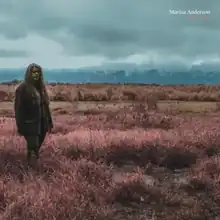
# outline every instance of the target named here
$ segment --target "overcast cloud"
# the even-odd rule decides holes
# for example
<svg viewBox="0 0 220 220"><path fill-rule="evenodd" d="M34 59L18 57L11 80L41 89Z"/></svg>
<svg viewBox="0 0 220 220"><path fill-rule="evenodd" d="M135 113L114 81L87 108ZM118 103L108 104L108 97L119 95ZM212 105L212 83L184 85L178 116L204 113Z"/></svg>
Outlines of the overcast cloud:
<svg viewBox="0 0 220 220"><path fill-rule="evenodd" d="M144 63L151 62L183 62L187 63L198 62L202 60L219 59L220 55L220 0L214 0L108 0L40 0L36 1L24 0L0 0L0 67L22 67L27 65L31 62L37 62L43 66L51 68L92 66L111 61ZM210 15L206 16L197 16L193 19L186 15L174 15L170 14L169 10L195 10L210 11Z"/></svg>

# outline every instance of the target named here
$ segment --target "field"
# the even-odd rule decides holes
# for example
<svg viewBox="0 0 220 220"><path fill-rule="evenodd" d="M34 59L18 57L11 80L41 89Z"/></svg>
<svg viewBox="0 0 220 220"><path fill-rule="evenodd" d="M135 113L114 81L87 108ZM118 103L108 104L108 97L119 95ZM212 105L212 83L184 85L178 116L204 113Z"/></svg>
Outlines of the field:
<svg viewBox="0 0 220 220"><path fill-rule="evenodd" d="M142 220L220 220L220 158L219 154L220 134L220 111L218 87L193 86L189 87L135 86L86 85L76 86L48 85L51 101L51 107L55 126L52 133L48 135L41 150L41 158L30 166L26 165L26 147L23 138L17 135L15 125L13 109L13 94L15 86L11 85L0 85L0 156L0 219L5 220L105 220L121 219Z"/></svg>

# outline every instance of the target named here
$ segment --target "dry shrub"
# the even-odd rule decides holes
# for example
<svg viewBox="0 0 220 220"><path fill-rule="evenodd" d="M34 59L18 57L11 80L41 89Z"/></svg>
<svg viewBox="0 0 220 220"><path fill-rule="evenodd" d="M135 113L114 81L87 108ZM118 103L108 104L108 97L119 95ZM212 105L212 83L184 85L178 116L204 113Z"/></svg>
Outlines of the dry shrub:
<svg viewBox="0 0 220 220"><path fill-rule="evenodd" d="M162 159L160 163L160 166L163 166L168 168L172 170L178 169L182 169L190 167L194 164L196 163L198 157L197 154L188 150L183 149L175 147L173 147L171 148L166 150Z"/></svg>
<svg viewBox="0 0 220 220"><path fill-rule="evenodd" d="M84 101L83 93L82 90L78 89L77 92L77 97L78 101Z"/></svg>
<svg viewBox="0 0 220 220"><path fill-rule="evenodd" d="M193 92L195 93L192 93L189 99L189 100L194 101L216 101L216 95L212 93L210 94L211 93L207 93L202 91L198 93Z"/></svg>
<svg viewBox="0 0 220 220"><path fill-rule="evenodd" d="M7 101L13 102L15 97L15 93L13 92L9 92L8 94Z"/></svg>
<svg viewBox="0 0 220 220"><path fill-rule="evenodd" d="M112 100L114 94L113 89L109 87L106 91L108 99L108 100Z"/></svg>
<svg viewBox="0 0 220 220"><path fill-rule="evenodd" d="M183 219L197 220L202 219L215 219L219 218L220 196L219 178L220 166L218 151L220 140L219 132L220 126L219 116L195 116L190 117L182 116L174 116L153 111L146 112L145 103L141 105L135 104L133 109L122 109L117 112L105 113L98 115L89 109L90 114L86 115L78 114L64 114L54 117L54 129L52 134L48 135L41 149L39 162L30 166L26 165L26 152L24 139L17 136L14 118L0 117L0 219L9 220L21 219L46 220L53 219L68 220L72 219L97 220L154 218L159 220L166 219L172 220ZM116 183L112 176L119 171L129 176ZM176 87L176 91L185 91L188 95L195 87L186 88ZM70 92L72 87L63 87L59 85L56 89L50 88L54 95L57 88ZM155 180L153 185L147 184L145 172ZM187 187L180 187L179 179L187 177ZM89 88L85 88L85 92L90 92ZM151 86L149 90L154 90Z"/></svg>
<svg viewBox="0 0 220 220"><path fill-rule="evenodd" d="M108 210L108 204L104 196L108 196L108 188L109 182L107 181L108 175L99 178L101 171L105 175L105 170L102 170L101 166L94 165L90 163L89 166L86 165L87 161L80 161L74 164L66 163L62 168L62 173L55 171L54 175L50 180L50 185L44 179L26 175L25 186L18 182L9 182L10 186L7 187L7 194L5 200L11 204L10 206L6 206L2 215L3 219L34 219L38 220L43 219L79 219L107 219L112 215ZM87 175L88 180L93 179L95 173L99 174L96 177L100 184L99 186L91 183L85 179L84 170L88 170ZM16 196L12 191L12 189L16 190ZM105 183L100 179L104 178ZM98 209L102 207L102 211ZM70 181L72 185L69 185Z"/></svg>
<svg viewBox="0 0 220 220"><path fill-rule="evenodd" d="M125 96L125 100L133 100L131 101L137 100L138 95L135 91L129 90L125 90L123 91L122 92L124 98Z"/></svg>
<svg viewBox="0 0 220 220"><path fill-rule="evenodd" d="M135 203L139 205L142 203L143 204L148 204L158 202L160 201L162 195L160 191L161 190L159 190L152 186L147 185L144 181L142 176L139 174L135 174L137 175L132 175L127 178L122 182L117 184L113 190L112 194L114 199L122 204L127 206L131 206Z"/></svg>
<svg viewBox="0 0 220 220"><path fill-rule="evenodd" d="M53 97L54 93L51 86L46 85L47 92L49 97L50 97L51 100L53 100Z"/></svg>
<svg viewBox="0 0 220 220"><path fill-rule="evenodd" d="M205 175L201 173L196 174L198 175L192 176L191 175L190 179L189 183L186 188L189 190L198 191L207 191L211 189L212 189L213 185L211 180Z"/></svg>
<svg viewBox="0 0 220 220"><path fill-rule="evenodd" d="M12 109L2 109L1 111L0 109L0 114L1 116L10 117L14 117L14 110Z"/></svg>
<svg viewBox="0 0 220 220"><path fill-rule="evenodd" d="M190 100L192 96L191 93L189 96L189 93L180 91L176 90L178 91L176 91L171 94L169 94L169 100L177 100L182 101L186 100L188 101Z"/></svg>
<svg viewBox="0 0 220 220"><path fill-rule="evenodd" d="M217 177L219 177L220 171L220 157L218 156L214 156L201 161L193 168L193 172L195 175L199 173L202 173L207 175L212 178ZM216 181L218 181L218 178L216 178Z"/></svg>
<svg viewBox="0 0 220 220"><path fill-rule="evenodd" d="M148 93L146 99L147 107L148 105L148 110L157 110L158 108L157 104L158 100L158 98L156 94L154 93Z"/></svg>
<svg viewBox="0 0 220 220"><path fill-rule="evenodd" d="M79 101L75 94L79 94L73 90L80 90L82 94L82 98L81 101L98 101L119 100L142 101L149 99L153 99L148 97L151 93L157 100L168 100L191 101L220 101L220 94L218 86L157 86L147 85L143 86L137 85L102 85L98 84L74 85L51 84L47 87L51 89L51 94L50 96L52 100L68 101L72 100ZM19 84L9 84L7 85L2 85L0 90L8 93L9 91L13 93L15 91L9 89Z"/></svg>
<svg viewBox="0 0 220 220"><path fill-rule="evenodd" d="M53 101L69 101L70 100L70 96L67 92L59 91L61 92L57 92L54 96L52 100Z"/></svg>
<svg viewBox="0 0 220 220"><path fill-rule="evenodd" d="M71 100L77 102L75 101L80 101L82 99L81 96L80 89L76 88L77 89L73 89L71 93Z"/></svg>
<svg viewBox="0 0 220 220"><path fill-rule="evenodd" d="M51 86L49 87L48 85L48 89L50 92L51 101L66 101L71 102L72 100L72 94L71 90L68 86L62 85L59 85L55 86Z"/></svg>
<svg viewBox="0 0 220 220"><path fill-rule="evenodd" d="M220 102L217 102L216 105L216 111L220 111Z"/></svg>
<svg viewBox="0 0 220 220"><path fill-rule="evenodd" d="M146 107L145 103L139 103L137 104L133 104L132 107L133 112L138 113L142 114L140 113L146 113Z"/></svg>
<svg viewBox="0 0 220 220"><path fill-rule="evenodd" d="M8 93L5 91L0 91L0 101L6 101L8 98Z"/></svg>
<svg viewBox="0 0 220 220"><path fill-rule="evenodd" d="M205 154L209 157L215 156L216 155L220 153L220 150L218 146L211 146L207 148L205 148Z"/></svg>
<svg viewBox="0 0 220 220"><path fill-rule="evenodd" d="M106 92L102 90L103 91L80 91L80 96L81 100L79 101L108 101L108 96Z"/></svg>
<svg viewBox="0 0 220 220"><path fill-rule="evenodd" d="M57 109L54 109L54 111L56 114L57 115L68 115L70 113L68 109L59 108L55 108Z"/></svg>
<svg viewBox="0 0 220 220"><path fill-rule="evenodd" d="M61 123L56 123L54 124L54 128L52 132L52 133L57 134L67 134L69 132L69 128L70 126L66 124L65 125Z"/></svg>

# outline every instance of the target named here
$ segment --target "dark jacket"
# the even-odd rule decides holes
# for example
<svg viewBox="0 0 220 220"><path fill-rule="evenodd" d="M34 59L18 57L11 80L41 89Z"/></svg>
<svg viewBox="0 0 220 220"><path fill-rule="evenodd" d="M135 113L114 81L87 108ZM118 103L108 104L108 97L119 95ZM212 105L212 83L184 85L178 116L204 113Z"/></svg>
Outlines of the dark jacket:
<svg viewBox="0 0 220 220"><path fill-rule="evenodd" d="M15 92L15 101L14 106L17 129L18 133L24 136L31 135L38 135L42 132L48 132L49 129L53 128L53 124L49 107L49 98L43 80L43 75L41 67L36 64L30 64L26 71L25 80L23 83L19 85ZM41 69L42 76L41 79L42 80L40 90L37 90L33 83L32 75L31 74L31 70L34 65Z"/></svg>

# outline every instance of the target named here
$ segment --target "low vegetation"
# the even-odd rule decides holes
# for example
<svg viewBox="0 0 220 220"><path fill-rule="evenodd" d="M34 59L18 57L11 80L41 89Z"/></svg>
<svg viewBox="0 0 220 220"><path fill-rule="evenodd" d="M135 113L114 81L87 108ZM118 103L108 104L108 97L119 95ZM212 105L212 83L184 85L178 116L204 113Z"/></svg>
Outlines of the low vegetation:
<svg viewBox="0 0 220 220"><path fill-rule="evenodd" d="M113 85L93 84L73 85L51 84L47 86L49 91L50 95L52 101L130 101L145 101L150 100L151 103L153 99L154 100L167 100L190 101L199 101L216 102L220 102L220 86L205 86L201 85L189 86L168 86L146 85ZM2 84L0 87L0 101L12 101L14 97L14 91L18 84Z"/></svg>
<svg viewBox="0 0 220 220"><path fill-rule="evenodd" d="M82 220L113 220L118 219L145 220L149 219L154 220L214 220L220 218L220 154L219 144L220 140L220 118L212 113L204 115L196 114L190 116L184 113L184 109L175 115L164 112L157 105L157 99L152 96L151 107L147 109L144 103L133 102L122 107L122 103L104 102L98 106L98 102L94 102L94 108L81 101L69 102L52 102L52 109L55 126L51 134L47 136L46 140L41 150L41 157L39 161L33 161L31 167L26 164L26 151L24 138L17 136L13 114L0 115L0 219L9 220L52 220ZM116 88L120 92L119 86L114 88L92 88L82 85L78 96L82 101L84 96L89 97L89 90L94 90L94 94L98 97L105 93L113 100L116 93ZM69 94L68 90L52 87L50 89L62 93L61 97ZM118 95L123 101L126 94L129 99L134 99L126 87L126 91L122 97ZM7 110L4 101L0 105L2 111ZM137 94L146 94L138 90ZM163 89L158 87L158 91Z"/></svg>

